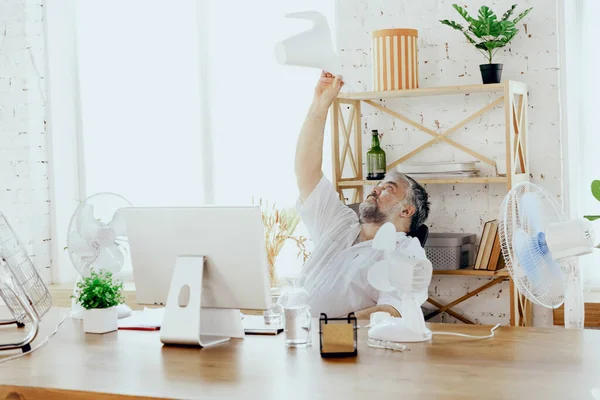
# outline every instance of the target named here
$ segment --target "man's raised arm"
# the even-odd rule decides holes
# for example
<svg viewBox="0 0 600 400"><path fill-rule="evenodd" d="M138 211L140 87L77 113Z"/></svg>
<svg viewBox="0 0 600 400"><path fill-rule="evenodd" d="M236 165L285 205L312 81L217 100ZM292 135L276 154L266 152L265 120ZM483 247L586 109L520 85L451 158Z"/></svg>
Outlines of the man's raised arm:
<svg viewBox="0 0 600 400"><path fill-rule="evenodd" d="M340 76L336 77L326 72L322 72L318 83L315 89L313 101L303 124L297 143L295 159L295 170L299 192L300 200L305 201L319 182L322 176L322 159L325 125L329 108L332 103L337 96L343 84Z"/></svg>

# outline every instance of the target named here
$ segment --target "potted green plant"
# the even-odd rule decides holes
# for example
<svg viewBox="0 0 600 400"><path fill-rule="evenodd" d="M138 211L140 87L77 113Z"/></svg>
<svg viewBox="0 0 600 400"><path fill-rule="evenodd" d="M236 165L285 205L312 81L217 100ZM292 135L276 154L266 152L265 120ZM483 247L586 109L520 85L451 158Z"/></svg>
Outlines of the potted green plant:
<svg viewBox="0 0 600 400"><path fill-rule="evenodd" d="M466 10L454 3L453 8L461 15L468 24L466 27L454 21L444 20L439 20L443 24L449 26L457 30L461 31L468 41L476 47L488 60L488 64L481 64L480 67L482 78L484 84L493 83L500 83L503 65L497 63L493 63L493 58L497 51L511 42L518 32L515 25L524 18L533 8L529 8L515 18L510 20L517 6L513 4L510 9L505 12L500 20L488 6L482 6L478 12L477 19L470 16Z"/></svg>
<svg viewBox="0 0 600 400"><path fill-rule="evenodd" d="M88 277L84 277L81 281L77 283L77 295L73 296L76 300L84 309L83 324L84 332L89 333L107 333L118 329L118 316L117 305L124 303L124 298L122 294L123 287L123 283L113 279L112 273L105 271L98 271L92 270Z"/></svg>

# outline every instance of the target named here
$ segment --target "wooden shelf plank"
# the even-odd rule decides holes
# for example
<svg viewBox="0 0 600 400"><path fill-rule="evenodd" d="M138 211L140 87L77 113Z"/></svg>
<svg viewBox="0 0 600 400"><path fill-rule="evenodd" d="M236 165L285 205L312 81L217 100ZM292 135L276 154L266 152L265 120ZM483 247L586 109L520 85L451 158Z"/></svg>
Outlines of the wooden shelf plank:
<svg viewBox="0 0 600 400"><path fill-rule="evenodd" d="M490 183L504 183L507 181L507 177L471 177L467 178L445 179L416 179L421 184L467 184ZM354 187L366 185L373 185L377 184L378 180L340 180L338 183L339 187Z"/></svg>
<svg viewBox="0 0 600 400"><path fill-rule="evenodd" d="M432 275L458 275L467 276L465 275L472 276L504 276L509 277L510 275L506 267L500 270L495 271L483 270L475 270L472 266L463 269L453 270L434 270Z"/></svg>
<svg viewBox="0 0 600 400"><path fill-rule="evenodd" d="M504 92L508 85L512 85L521 88L522 83L513 81L505 81L507 82L496 84L482 84L426 88L386 91L351 93L340 93L338 96L339 99L352 100L369 100L388 99L412 97L432 96L443 95L452 95L476 93L485 93Z"/></svg>

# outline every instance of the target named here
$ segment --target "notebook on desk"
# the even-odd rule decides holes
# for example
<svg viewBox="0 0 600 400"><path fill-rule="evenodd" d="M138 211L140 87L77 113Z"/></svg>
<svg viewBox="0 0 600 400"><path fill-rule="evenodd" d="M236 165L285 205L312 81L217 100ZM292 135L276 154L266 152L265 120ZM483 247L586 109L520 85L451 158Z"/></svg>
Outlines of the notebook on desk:
<svg viewBox="0 0 600 400"><path fill-rule="evenodd" d="M150 309L152 308L146 308L142 311L133 311L130 317L119 319L118 324L118 328L121 330L159 330L161 326L164 315L164 308Z"/></svg>
<svg viewBox="0 0 600 400"><path fill-rule="evenodd" d="M283 332L284 328L282 323L276 324L265 324L263 315L244 315L242 322L245 334L255 334L272 335L276 335Z"/></svg>

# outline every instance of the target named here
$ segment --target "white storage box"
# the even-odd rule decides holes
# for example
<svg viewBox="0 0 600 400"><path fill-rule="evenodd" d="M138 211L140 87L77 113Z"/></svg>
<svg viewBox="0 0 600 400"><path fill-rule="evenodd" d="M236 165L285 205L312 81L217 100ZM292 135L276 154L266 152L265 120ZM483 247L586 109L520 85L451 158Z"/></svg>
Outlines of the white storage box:
<svg viewBox="0 0 600 400"><path fill-rule="evenodd" d="M424 247L426 252L427 257L430 261L434 270L454 270L468 267L474 264L475 258L475 251L476 235L465 233L429 233L427 240Z"/></svg>

